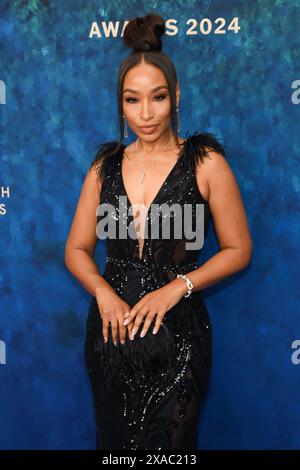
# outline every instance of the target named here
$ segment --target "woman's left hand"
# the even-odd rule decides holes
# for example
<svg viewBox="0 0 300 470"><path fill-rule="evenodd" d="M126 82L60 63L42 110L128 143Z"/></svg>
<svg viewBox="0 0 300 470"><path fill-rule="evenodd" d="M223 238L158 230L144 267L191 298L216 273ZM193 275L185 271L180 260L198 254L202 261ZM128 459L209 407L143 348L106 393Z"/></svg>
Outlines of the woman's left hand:
<svg viewBox="0 0 300 470"><path fill-rule="evenodd" d="M154 291L148 293L139 300L132 308L127 317L124 321L124 325L132 324L130 335L130 339L134 339L134 336L139 329L141 323L144 319L144 325L140 335L142 338L146 334L156 315L156 319L153 334L157 333L164 317L165 313L178 303L179 301L187 291L186 285L184 280L177 278L160 288Z"/></svg>

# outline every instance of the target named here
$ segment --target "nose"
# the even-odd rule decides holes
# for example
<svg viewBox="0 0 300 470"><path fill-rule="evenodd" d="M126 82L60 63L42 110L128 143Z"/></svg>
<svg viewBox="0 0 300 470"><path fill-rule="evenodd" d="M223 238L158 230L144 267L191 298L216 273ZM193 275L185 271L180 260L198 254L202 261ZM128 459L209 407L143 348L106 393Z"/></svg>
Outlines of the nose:
<svg viewBox="0 0 300 470"><path fill-rule="evenodd" d="M146 121L152 118L153 117L153 113L151 108L151 104L148 103L150 102L145 101L144 103L143 101L141 108L141 112L140 117L144 120Z"/></svg>

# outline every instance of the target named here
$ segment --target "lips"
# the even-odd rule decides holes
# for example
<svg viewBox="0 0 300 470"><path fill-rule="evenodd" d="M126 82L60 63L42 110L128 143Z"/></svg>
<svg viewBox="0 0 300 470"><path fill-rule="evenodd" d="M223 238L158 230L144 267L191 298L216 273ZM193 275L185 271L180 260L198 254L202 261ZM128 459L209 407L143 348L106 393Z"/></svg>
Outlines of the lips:
<svg viewBox="0 0 300 470"><path fill-rule="evenodd" d="M147 127L140 127L140 129L143 133L147 134L151 134L152 133L156 130L157 126L156 124L155 126Z"/></svg>

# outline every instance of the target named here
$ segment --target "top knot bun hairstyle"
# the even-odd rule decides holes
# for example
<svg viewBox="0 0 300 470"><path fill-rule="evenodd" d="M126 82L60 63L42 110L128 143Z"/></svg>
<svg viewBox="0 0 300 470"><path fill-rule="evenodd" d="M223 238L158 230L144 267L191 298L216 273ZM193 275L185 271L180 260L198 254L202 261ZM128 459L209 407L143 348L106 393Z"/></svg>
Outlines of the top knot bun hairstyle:
<svg viewBox="0 0 300 470"><path fill-rule="evenodd" d="M119 117L120 135L120 142L124 137L123 100L123 95L122 97L124 79L127 72L134 67L143 62L160 68L166 79L169 89L171 108L171 125L176 144L180 146L177 135L177 130L178 126L176 108L176 94L177 74L173 63L169 57L162 52L162 37L166 30L164 18L154 13L149 13L143 17L136 17L130 20L125 28L123 37L126 47L133 49L131 53L120 65L118 72L117 97Z"/></svg>
<svg viewBox="0 0 300 470"><path fill-rule="evenodd" d="M124 41L126 46L133 49L132 54L140 52L161 52L162 46L161 36L165 33L165 21L159 15L153 14L148 14L144 17L136 17L128 23L124 31Z"/></svg>

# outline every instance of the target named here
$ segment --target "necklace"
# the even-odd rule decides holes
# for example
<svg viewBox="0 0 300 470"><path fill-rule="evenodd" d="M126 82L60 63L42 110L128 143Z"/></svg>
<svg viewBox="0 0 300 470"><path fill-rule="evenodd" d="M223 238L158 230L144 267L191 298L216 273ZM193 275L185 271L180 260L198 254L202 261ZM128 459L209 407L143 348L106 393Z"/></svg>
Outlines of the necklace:
<svg viewBox="0 0 300 470"><path fill-rule="evenodd" d="M143 167L140 162L140 156L138 147L139 139L140 138L137 138L136 145L136 151L139 165L141 169L140 174L140 182L143 183L146 175L146 173ZM167 145L161 150L163 151L166 149L173 137L173 134L170 139L167 143ZM156 155L153 160L154 160L158 157Z"/></svg>

